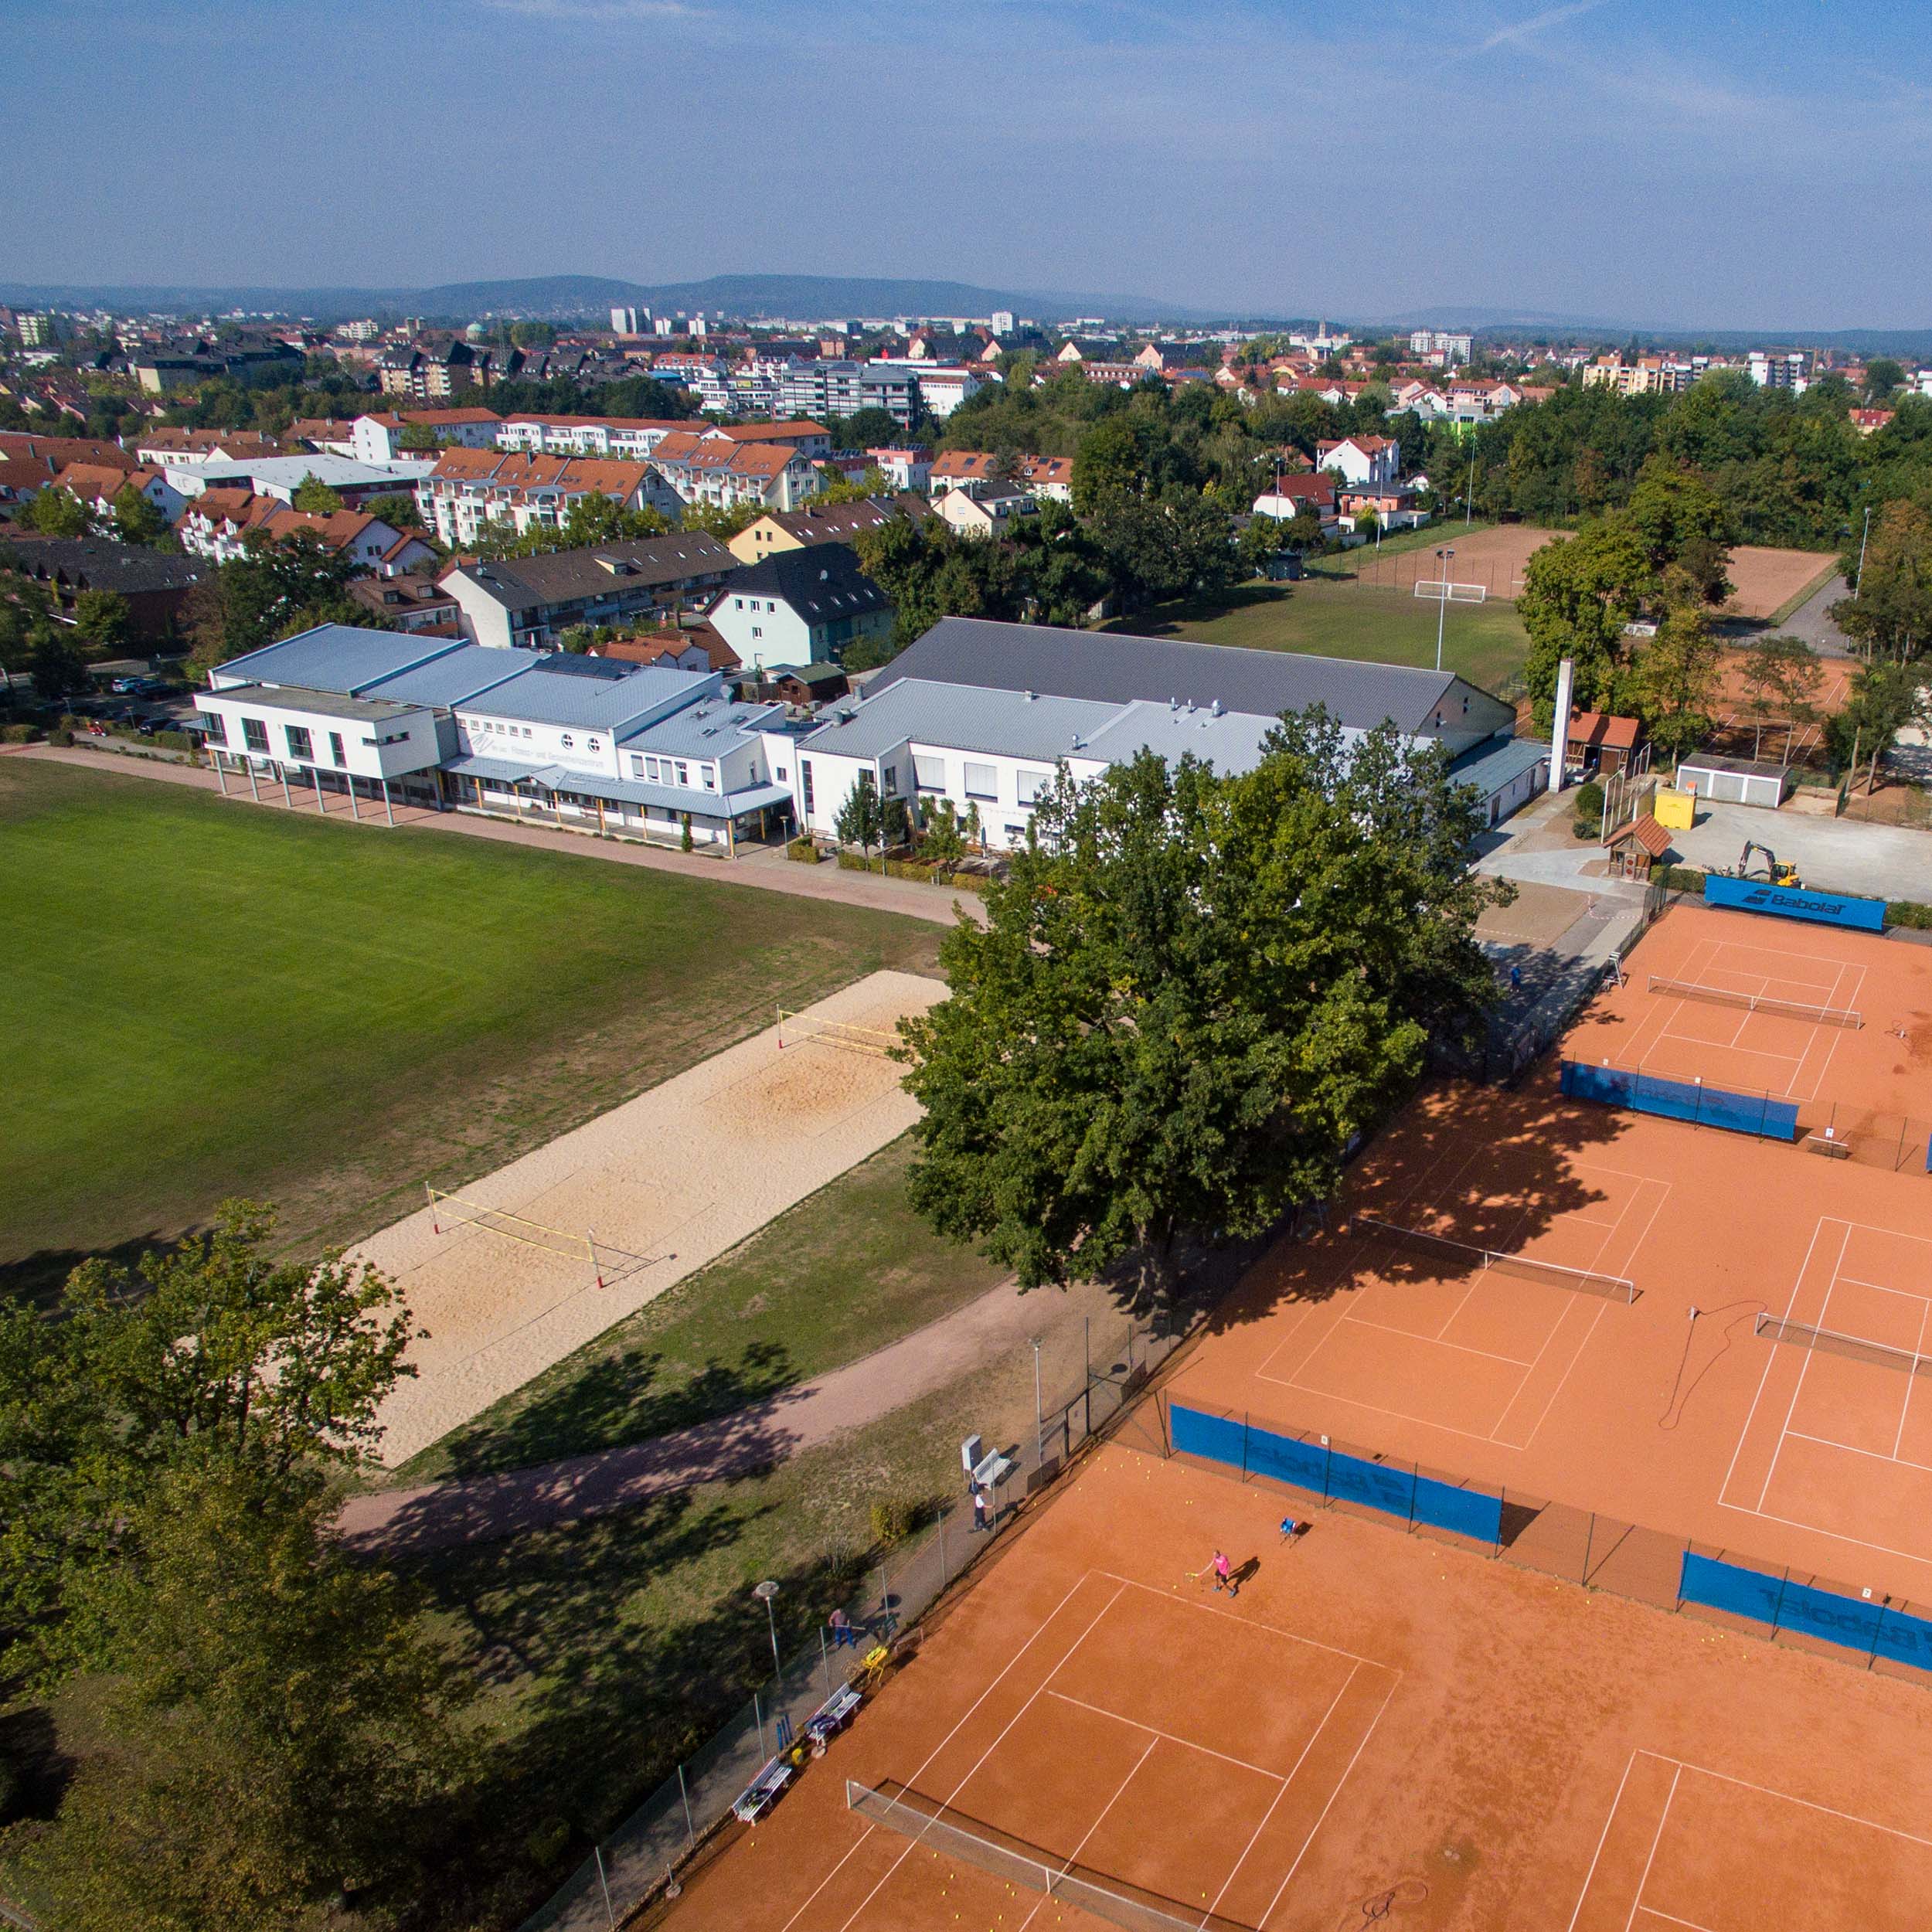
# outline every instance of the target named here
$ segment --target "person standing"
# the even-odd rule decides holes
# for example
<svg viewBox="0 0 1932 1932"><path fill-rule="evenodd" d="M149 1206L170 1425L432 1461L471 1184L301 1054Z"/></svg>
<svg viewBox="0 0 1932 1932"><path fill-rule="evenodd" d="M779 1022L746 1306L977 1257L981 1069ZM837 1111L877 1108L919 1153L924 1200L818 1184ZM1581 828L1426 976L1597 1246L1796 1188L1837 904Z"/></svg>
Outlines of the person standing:
<svg viewBox="0 0 1932 1932"><path fill-rule="evenodd" d="M1210 1566L1215 1580L1214 1587L1217 1593L1225 1590L1233 1591L1230 1560L1225 1553L1217 1549L1213 1554Z"/></svg>
<svg viewBox="0 0 1932 1932"><path fill-rule="evenodd" d="M975 1485L973 1491L972 1501L974 1521L972 1528L975 1532L986 1530L990 1527L988 1499L985 1490Z"/></svg>

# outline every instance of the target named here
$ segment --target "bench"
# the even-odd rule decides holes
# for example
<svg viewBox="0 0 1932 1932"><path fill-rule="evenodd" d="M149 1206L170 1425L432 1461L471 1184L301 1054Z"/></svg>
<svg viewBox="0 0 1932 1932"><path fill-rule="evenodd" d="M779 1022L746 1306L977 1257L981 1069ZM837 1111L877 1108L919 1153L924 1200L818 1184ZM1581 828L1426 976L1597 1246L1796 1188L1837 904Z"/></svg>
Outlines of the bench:
<svg viewBox="0 0 1932 1932"><path fill-rule="evenodd" d="M747 1825L756 1824L794 1776L793 1767L784 1757L778 1757L770 1760L733 1805L733 1815Z"/></svg>
<svg viewBox="0 0 1932 1932"><path fill-rule="evenodd" d="M834 1692L809 1719L804 1729L815 1757L823 1755L831 1737L848 1724L862 1702L861 1693L855 1685L846 1683Z"/></svg>
<svg viewBox="0 0 1932 1932"><path fill-rule="evenodd" d="M1804 1150L1825 1158L1841 1160L1850 1158L1852 1149L1849 1142L1832 1136L1811 1134L1807 1136L1803 1144Z"/></svg>

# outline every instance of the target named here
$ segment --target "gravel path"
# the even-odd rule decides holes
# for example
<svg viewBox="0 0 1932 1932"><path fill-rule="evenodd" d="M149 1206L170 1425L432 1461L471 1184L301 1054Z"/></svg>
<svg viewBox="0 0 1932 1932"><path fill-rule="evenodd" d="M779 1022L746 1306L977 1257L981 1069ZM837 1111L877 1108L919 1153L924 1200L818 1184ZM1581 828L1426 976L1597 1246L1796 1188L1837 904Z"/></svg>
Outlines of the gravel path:
<svg viewBox="0 0 1932 1932"><path fill-rule="evenodd" d="M515 1472L374 1493L352 1498L342 1510L338 1525L351 1547L393 1557L460 1544L495 1541L537 1527L619 1510L669 1491L758 1472L889 1414L1001 1356L1022 1349L1034 1334L1113 1306L1100 1290L1022 1293L1010 1282L876 1352L740 1411L645 1442Z"/></svg>

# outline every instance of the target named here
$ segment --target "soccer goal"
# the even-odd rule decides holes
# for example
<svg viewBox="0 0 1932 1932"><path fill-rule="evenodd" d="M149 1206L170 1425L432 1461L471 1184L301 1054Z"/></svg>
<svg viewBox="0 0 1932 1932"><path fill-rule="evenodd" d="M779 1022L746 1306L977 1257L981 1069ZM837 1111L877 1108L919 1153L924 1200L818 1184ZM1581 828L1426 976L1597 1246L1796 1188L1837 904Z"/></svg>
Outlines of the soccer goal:
<svg viewBox="0 0 1932 1932"><path fill-rule="evenodd" d="M777 1011L778 1046L781 1050L788 1045L815 1044L828 1046L881 1058L889 1058L899 1042L896 1033L845 1022L825 1019L781 1009Z"/></svg>
<svg viewBox="0 0 1932 1932"><path fill-rule="evenodd" d="M604 1285L604 1269L593 1230L575 1231L556 1228L503 1209L488 1207L426 1182L426 1192L432 1213L434 1231L439 1235L469 1227L584 1262L600 1287Z"/></svg>
<svg viewBox="0 0 1932 1932"><path fill-rule="evenodd" d="M1457 583L1447 580L1419 580L1413 587L1413 594L1417 599L1443 604L1453 601L1480 604L1485 601L1488 593L1485 585Z"/></svg>

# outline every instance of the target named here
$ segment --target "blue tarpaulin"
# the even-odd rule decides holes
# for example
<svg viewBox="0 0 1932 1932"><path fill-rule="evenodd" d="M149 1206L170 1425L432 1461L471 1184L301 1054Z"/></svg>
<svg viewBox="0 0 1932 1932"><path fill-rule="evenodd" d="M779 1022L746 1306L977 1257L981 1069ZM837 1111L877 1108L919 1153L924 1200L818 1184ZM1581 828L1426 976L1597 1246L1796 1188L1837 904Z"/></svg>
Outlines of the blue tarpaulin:
<svg viewBox="0 0 1932 1932"><path fill-rule="evenodd" d="M1767 1625L1819 1638L1866 1654L1932 1671L1932 1622L1894 1608L1881 1600L1841 1596L1808 1584L1686 1551L1682 1560L1679 1592L1684 1600L1730 1612Z"/></svg>

